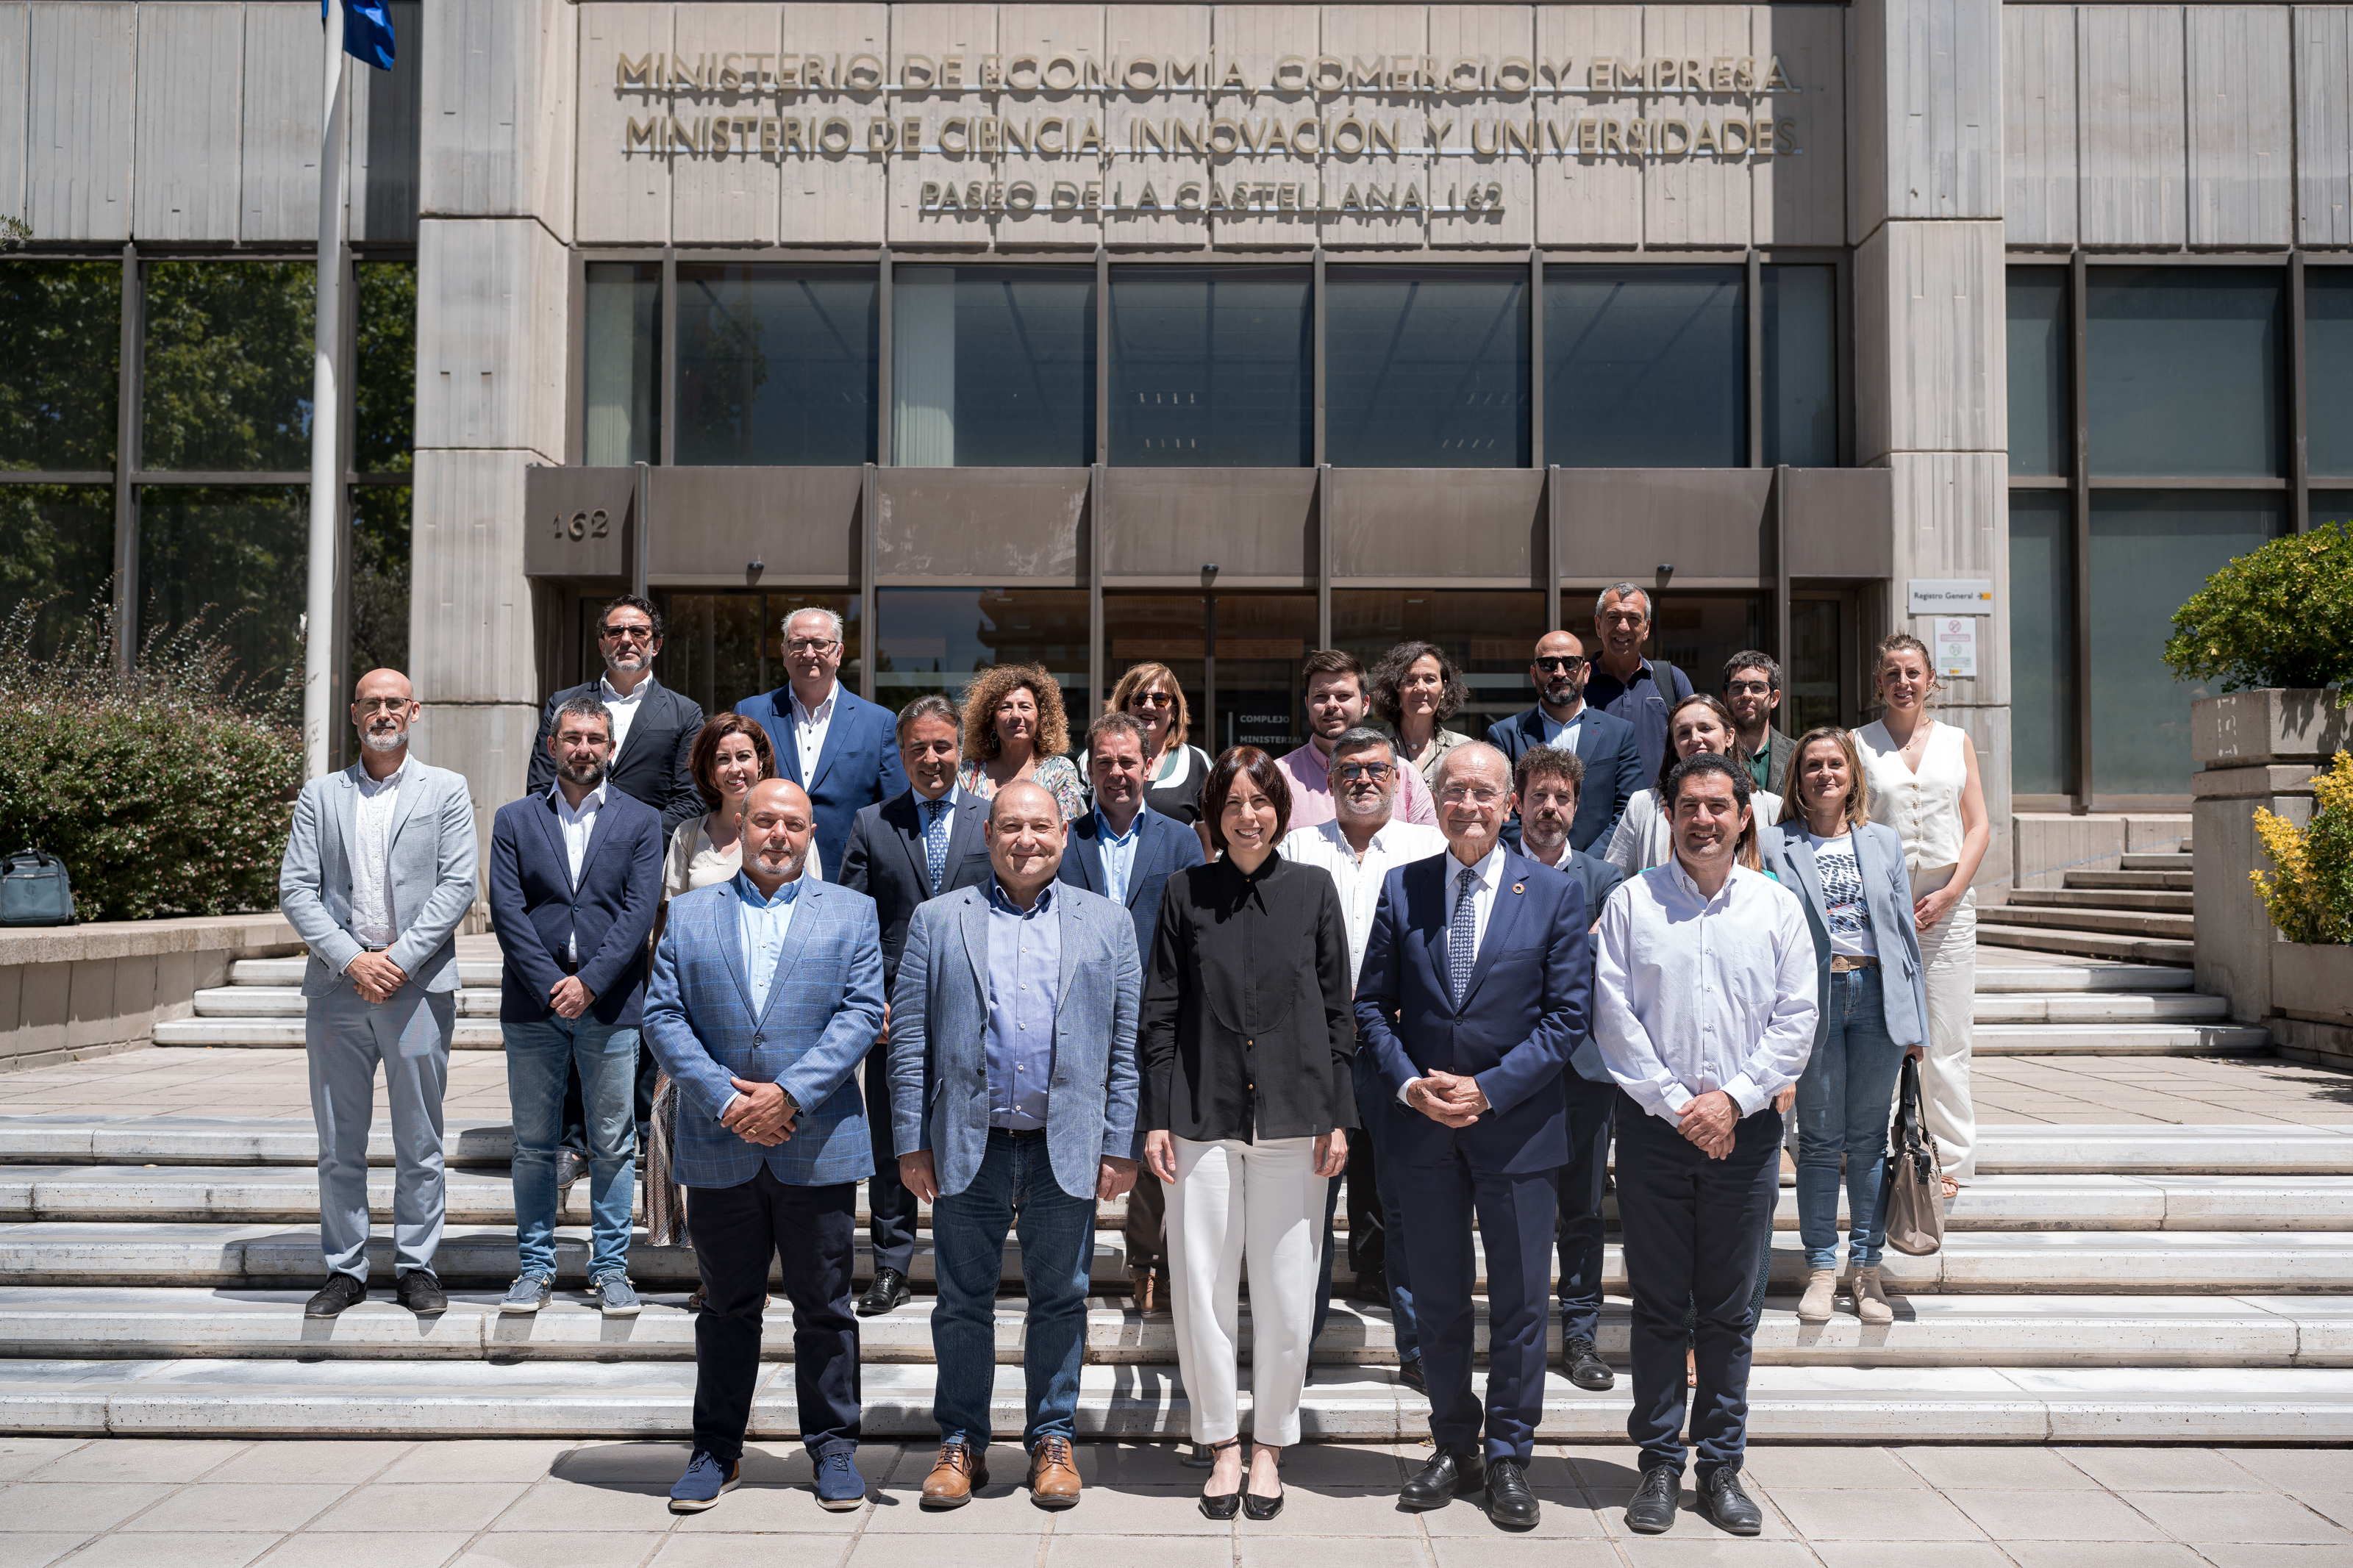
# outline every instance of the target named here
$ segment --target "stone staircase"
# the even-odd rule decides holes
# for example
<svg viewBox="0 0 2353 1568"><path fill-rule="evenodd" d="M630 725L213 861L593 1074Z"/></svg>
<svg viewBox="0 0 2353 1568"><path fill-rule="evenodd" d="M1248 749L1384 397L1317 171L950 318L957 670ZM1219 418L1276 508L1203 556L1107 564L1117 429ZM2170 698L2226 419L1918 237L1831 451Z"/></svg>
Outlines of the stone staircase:
<svg viewBox="0 0 2353 1568"><path fill-rule="evenodd" d="M1979 908L1979 945L2147 963L2189 966L2193 963L2193 846L2186 837L2170 851L2123 854L2116 868L2073 868L2063 871L2061 889L2013 888L2006 904Z"/></svg>

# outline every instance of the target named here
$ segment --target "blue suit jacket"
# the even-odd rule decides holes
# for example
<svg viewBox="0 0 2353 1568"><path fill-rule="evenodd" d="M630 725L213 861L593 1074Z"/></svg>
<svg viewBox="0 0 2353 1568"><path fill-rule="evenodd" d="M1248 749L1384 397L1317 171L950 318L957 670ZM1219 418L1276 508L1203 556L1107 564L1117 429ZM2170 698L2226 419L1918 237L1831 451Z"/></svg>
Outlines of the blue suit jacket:
<svg viewBox="0 0 2353 1568"><path fill-rule="evenodd" d="M1585 894L1576 879L1506 851L1501 883L1461 1010L1451 1003L1447 973L1446 876L1460 863L1446 854L1396 868L1385 879L1355 996L1360 1044L1374 1052L1390 1119L1387 1137L1409 1161L1437 1162L1459 1148L1480 1167L1506 1173L1526 1173L1559 1167L1569 1159L1562 1068L1589 1027L1592 965ZM1404 1106L1395 1098L1408 1081L1431 1068L1474 1076L1493 1109L1459 1132Z"/></svg>
<svg viewBox="0 0 2353 1568"><path fill-rule="evenodd" d="M502 956L501 1021L519 1024L550 1019L549 994L564 974L554 957L576 936L579 978L595 998L589 1012L600 1024L637 1026L645 986L647 942L660 899L664 839L661 819L653 809L616 788L609 788L592 825L577 887L574 888L555 804L545 793L526 797L499 808L491 837L490 906Z"/></svg>
<svg viewBox="0 0 2353 1568"><path fill-rule="evenodd" d="M913 914L893 991L889 1055L893 1146L900 1154L931 1149L941 1194L950 1196L969 1187L981 1168L991 1127L986 1042L989 1014L987 889L964 888L921 905ZM1046 1129L1049 1157L1058 1184L1072 1197L1092 1198L1103 1156L1138 1158L1137 1107L1140 1084L1136 1043L1142 984L1141 963L1125 911L1105 899L1067 885L1053 889L1060 955Z"/></svg>
<svg viewBox="0 0 2353 1568"><path fill-rule="evenodd" d="M1883 1019L1891 1040L1905 1047L1926 1041L1927 1011L1924 967L1913 910L1914 903L1902 839L1892 826L1868 823L1853 835L1858 868L1864 884L1869 921L1881 967ZM1818 1051L1827 1038L1831 948L1826 920L1826 900L1812 843L1802 822L1759 826L1759 848L1766 868L1803 902L1818 954L1818 1000L1822 1005L1815 1040Z"/></svg>
<svg viewBox="0 0 2353 1568"><path fill-rule="evenodd" d="M1140 835L1127 882L1125 907L1131 916L1139 953L1150 950L1166 880L1176 872L1205 862L1198 836L1191 827L1145 806L1139 812ZM1103 896L1108 895L1108 883L1097 835L1098 820L1092 810L1071 824L1059 877L1060 882Z"/></svg>
<svg viewBox="0 0 2353 1568"><path fill-rule="evenodd" d="M905 791L909 786L897 747L894 717L888 710L860 698L838 684L835 710L812 780L802 778L798 750L792 734L790 689L787 685L738 702L733 711L759 721L770 739L780 775L798 784L810 796L823 866L837 878L858 812Z"/></svg>
<svg viewBox="0 0 2353 1568"><path fill-rule="evenodd" d="M764 1162L777 1180L790 1184L820 1185L856 1181L872 1173L871 1137L855 1072L881 1026L883 995L879 928L872 901L860 893L811 879L799 893L763 1014L752 1016L734 883L716 883L671 900L643 1012L645 1037L681 1092L672 1163L673 1179L689 1187L732 1187L752 1179ZM735 1092L730 1077L779 1084L802 1110L788 1140L765 1150L740 1138L717 1120Z"/></svg>
<svg viewBox="0 0 2353 1568"><path fill-rule="evenodd" d="M1609 897L1624 879L1625 873L1619 867L1597 855L1576 849L1572 844L1567 865L1560 868L1576 879L1586 895L1588 927L1597 920ZM1587 1029L1572 1053L1570 1069L1590 1081L1604 1084L1613 1083L1592 1032L1589 1016Z"/></svg>
<svg viewBox="0 0 2353 1568"><path fill-rule="evenodd" d="M894 979L914 908L932 898L918 804L912 788L859 812L834 879L875 900L881 927L886 988ZM987 884L992 874L983 831L989 803L963 795L951 816L942 892Z"/></svg>
<svg viewBox="0 0 2353 1568"><path fill-rule="evenodd" d="M1578 726L1574 750L1587 768L1570 835L1571 847L1583 852L1598 844L1606 849L1630 797L1650 782L1642 773L1638 742L1633 727L1624 720L1588 706ZM1528 750L1543 743L1545 731L1540 710L1535 707L1490 726L1487 739L1516 764ZM1510 830L1510 841L1516 848L1518 833L1516 822Z"/></svg>

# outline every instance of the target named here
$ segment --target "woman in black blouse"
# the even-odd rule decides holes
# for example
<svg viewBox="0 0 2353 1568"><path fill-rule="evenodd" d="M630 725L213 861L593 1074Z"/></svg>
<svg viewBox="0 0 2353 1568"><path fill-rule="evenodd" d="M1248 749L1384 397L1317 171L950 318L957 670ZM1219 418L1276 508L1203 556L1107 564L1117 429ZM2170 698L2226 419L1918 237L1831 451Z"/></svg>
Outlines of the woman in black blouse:
<svg viewBox="0 0 2353 1568"><path fill-rule="evenodd" d="M1200 1507L1211 1519L1271 1518L1281 1510L1280 1449L1300 1439L1298 1405L1307 1369L1327 1185L1346 1165L1346 1130L1356 1127L1349 951L1339 895L1328 873L1278 856L1291 805L1288 784L1267 752L1249 746L1228 749L1212 766L1202 797L1203 816L1219 858L1173 876L1166 885L1149 966L1142 1024L1145 1160L1166 1187L1179 1366L1192 1410L1192 1437L1215 1457ZM1253 1447L1247 1499L1239 1448L1237 1298L1246 1255L1253 1300Z"/></svg>

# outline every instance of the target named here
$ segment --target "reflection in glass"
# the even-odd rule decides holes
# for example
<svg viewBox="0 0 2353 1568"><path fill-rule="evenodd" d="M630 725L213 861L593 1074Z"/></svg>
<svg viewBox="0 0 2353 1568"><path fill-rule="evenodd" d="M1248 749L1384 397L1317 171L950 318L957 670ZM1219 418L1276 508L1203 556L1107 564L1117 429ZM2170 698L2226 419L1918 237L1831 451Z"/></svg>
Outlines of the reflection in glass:
<svg viewBox="0 0 2353 1568"><path fill-rule="evenodd" d="M1187 694L1193 719L1191 741L1213 756L1228 746L1248 742L1280 755L1304 742L1307 734L1299 668L1316 635L1316 603L1313 595L1108 595L1104 600L1107 690L1129 667L1146 660L1169 665ZM1216 622L1214 681L1206 660L1211 615Z"/></svg>
<svg viewBox="0 0 2353 1568"><path fill-rule="evenodd" d="M1831 468L1838 463L1838 388L1836 370L1835 268L1820 265L1768 265L1761 268L1765 464Z"/></svg>
<svg viewBox="0 0 2353 1568"><path fill-rule="evenodd" d="M1111 273L1111 462L1126 465L1301 467L1313 461L1311 268L1302 268L1117 267Z"/></svg>
<svg viewBox="0 0 2353 1568"><path fill-rule="evenodd" d="M2067 269L2060 267L2010 267L2007 275L2007 342L2010 468L2013 475L2063 477L2071 473L2068 404L2068 342Z"/></svg>
<svg viewBox="0 0 2353 1568"><path fill-rule="evenodd" d="M0 468L92 472L114 468L119 382L121 266L116 262L35 262L13 260L0 266Z"/></svg>
<svg viewBox="0 0 2353 1568"><path fill-rule="evenodd" d="M695 700L708 716L731 710L744 699L785 685L786 671L782 660L782 625L786 617L803 608L827 608L844 617L846 647L839 679L845 689L856 691L861 681L860 596L838 591L800 594L744 592L660 595L666 629L664 647L654 668L660 680Z"/></svg>
<svg viewBox="0 0 2353 1568"><path fill-rule="evenodd" d="M676 461L681 464L857 465L872 459L877 444L874 411L879 380L879 285L874 268L681 265L679 278Z"/></svg>
<svg viewBox="0 0 2353 1568"><path fill-rule="evenodd" d="M352 517L350 668L355 676L378 668L408 669L413 488L405 485L353 485L349 491Z"/></svg>
<svg viewBox="0 0 2353 1568"><path fill-rule="evenodd" d="M1740 267L1561 267L1546 269L1546 456L1564 467L1736 468L1746 464L1746 332Z"/></svg>
<svg viewBox="0 0 2353 1568"><path fill-rule="evenodd" d="M586 303L584 462L590 467L621 467L659 458L659 265L652 263L596 263L586 266Z"/></svg>
<svg viewBox="0 0 2353 1568"><path fill-rule="evenodd" d="M1325 295L1326 458L1335 466L1370 468L1524 468L1529 461L1528 397L1530 353L1525 270L1453 266L1440 270L1353 265L1327 268Z"/></svg>
<svg viewBox="0 0 2353 1568"><path fill-rule="evenodd" d="M1765 635L1764 595L1757 594L1688 595L1677 593L1660 597L1654 614L1651 658L1667 660L1682 669L1698 692L1721 692L1723 666L1734 654L1760 647ZM1585 605L1565 603L1564 615L1574 621ZM1589 635L1589 616L1580 629L1580 636Z"/></svg>
<svg viewBox="0 0 2353 1568"><path fill-rule="evenodd" d="M899 267L893 276L893 462L901 467L1084 466L1094 461L1094 269L1091 267Z"/></svg>
<svg viewBox="0 0 2353 1568"><path fill-rule="evenodd" d="M1482 741L1490 724L1526 709L1535 700L1526 674L1535 644L1546 630L1542 591L1335 590L1333 596L1334 645L1358 657L1370 670L1399 641L1429 641L1445 649L1471 691L1468 701L1443 727Z"/></svg>
<svg viewBox="0 0 2353 1568"><path fill-rule="evenodd" d="M1816 726L1841 724L1843 711L1840 636L1841 603L1831 599L1794 599L1790 610L1792 649L1784 668L1784 702L1774 725L1793 738ZM1775 793L1787 794L1776 783Z"/></svg>
<svg viewBox="0 0 2353 1568"><path fill-rule="evenodd" d="M33 645L37 656L52 656L68 628L79 621L105 591L114 566L114 510L111 487L0 486L0 619L5 619L26 601L48 601L39 612Z"/></svg>
<svg viewBox="0 0 2353 1568"><path fill-rule="evenodd" d="M2353 476L2353 268L2312 266L2306 268L2307 455L2310 473L2330 476Z"/></svg>
<svg viewBox="0 0 2353 1568"><path fill-rule="evenodd" d="M1088 719L1088 594L1083 590L987 587L946 589L882 589L878 596L881 628L875 700L895 712L918 695L938 692L958 700L975 675L998 663L1026 663L1042 667L1059 681L1075 746Z"/></svg>
<svg viewBox="0 0 2353 1568"><path fill-rule="evenodd" d="M412 262L361 262L356 264L356 352L353 369L356 444L351 466L358 474L408 471L413 462L416 348L416 264Z"/></svg>
<svg viewBox="0 0 2353 1568"><path fill-rule="evenodd" d="M2161 659L2173 613L2221 565L2277 536L2284 517L2280 495L2259 492L2141 492L2094 491L2089 567L2092 734L2091 785L2098 795L2185 795L2191 773L2189 722L2192 700L2214 693L2203 684L2176 682Z"/></svg>
<svg viewBox="0 0 2353 1568"><path fill-rule="evenodd" d="M305 486L248 488L148 487L142 490L140 539L141 636L160 625L177 629L203 613L207 628L233 649L238 669L248 680L268 684L291 670L299 678L306 581L308 501Z"/></svg>
<svg viewBox="0 0 2353 1568"><path fill-rule="evenodd" d="M2076 692L2073 642L2073 592L2071 499L2064 491L2020 490L2010 495L2010 647L2013 747L2012 790L2020 795L2069 795L2074 791L2076 770L2074 713Z"/></svg>
<svg viewBox="0 0 2353 1568"><path fill-rule="evenodd" d="M2353 524L2353 491L2327 491L2315 490L2309 494L2307 514L2309 528L2316 529L2341 522Z"/></svg>
<svg viewBox="0 0 2353 1568"><path fill-rule="evenodd" d="M142 417L144 465L154 469L298 472L309 470L316 288L311 262L197 261L149 263L146 275Z"/></svg>
<svg viewBox="0 0 2353 1568"><path fill-rule="evenodd" d="M2276 475L2282 472L2284 276L2277 268L2094 267L2088 273L2086 365L2089 449L2093 473L2104 475Z"/></svg>

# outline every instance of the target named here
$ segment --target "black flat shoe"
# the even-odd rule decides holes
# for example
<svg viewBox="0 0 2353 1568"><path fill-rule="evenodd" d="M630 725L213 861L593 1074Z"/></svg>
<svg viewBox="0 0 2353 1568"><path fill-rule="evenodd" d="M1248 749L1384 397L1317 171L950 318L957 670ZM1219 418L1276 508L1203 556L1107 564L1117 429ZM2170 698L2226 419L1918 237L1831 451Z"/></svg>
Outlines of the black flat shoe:
<svg viewBox="0 0 2353 1568"><path fill-rule="evenodd" d="M1540 1502L1527 1486L1520 1461L1509 1458L1495 1458L1486 1464L1485 1507L1491 1521L1501 1528L1517 1531L1532 1530L1540 1521Z"/></svg>
<svg viewBox="0 0 2353 1568"><path fill-rule="evenodd" d="M1737 1470L1727 1468L1716 1469L1698 1481L1698 1510L1726 1532L1741 1536L1758 1536L1763 1521L1761 1510L1740 1488Z"/></svg>
<svg viewBox="0 0 2353 1568"><path fill-rule="evenodd" d="M1644 1469L1639 1488L1625 1510L1625 1522L1631 1531L1642 1534L1662 1534L1672 1529L1675 1521L1680 1493L1681 1470L1670 1466L1661 1465Z"/></svg>
<svg viewBox="0 0 2353 1568"><path fill-rule="evenodd" d="M1562 1358L1563 1371L1575 1386L1592 1392L1605 1392L1614 1387L1615 1373L1598 1354L1594 1341L1580 1339L1567 1342L1564 1347Z"/></svg>
<svg viewBox="0 0 2353 1568"><path fill-rule="evenodd" d="M1242 1505L1242 1492L1239 1488L1235 1493L1219 1495L1208 1493L1205 1488L1198 1500L1199 1511L1207 1518L1215 1521L1229 1521L1238 1516ZM1212 1456L1237 1446L1240 1441L1239 1437L1219 1444L1196 1446L1199 1450Z"/></svg>
<svg viewBox="0 0 2353 1568"><path fill-rule="evenodd" d="M855 1312L862 1318L885 1314L908 1302L912 1297L912 1291L904 1276L895 1268L879 1268L871 1288L855 1303Z"/></svg>
<svg viewBox="0 0 2353 1568"><path fill-rule="evenodd" d="M1457 1455L1440 1450L1400 1489L1398 1507L1410 1511L1425 1511L1447 1506L1457 1497L1481 1489L1485 1484L1485 1461L1478 1453Z"/></svg>
<svg viewBox="0 0 2353 1568"><path fill-rule="evenodd" d="M1249 1492L1246 1476L1243 1495L1243 1514L1250 1520L1261 1521L1271 1521L1282 1512L1285 1500L1285 1491L1280 1490L1270 1498ZM1277 1449L1275 1460L1279 1477L1281 1466L1281 1454Z"/></svg>
<svg viewBox="0 0 2353 1568"><path fill-rule="evenodd" d="M332 1318L365 1299L365 1284L354 1276L339 1271L331 1274L325 1284L307 1300L304 1315L309 1318Z"/></svg>

